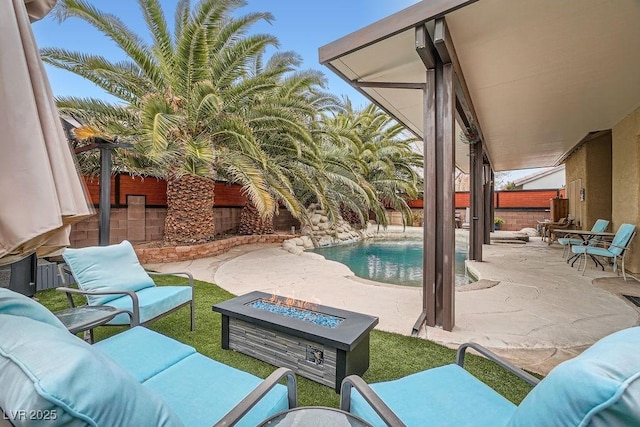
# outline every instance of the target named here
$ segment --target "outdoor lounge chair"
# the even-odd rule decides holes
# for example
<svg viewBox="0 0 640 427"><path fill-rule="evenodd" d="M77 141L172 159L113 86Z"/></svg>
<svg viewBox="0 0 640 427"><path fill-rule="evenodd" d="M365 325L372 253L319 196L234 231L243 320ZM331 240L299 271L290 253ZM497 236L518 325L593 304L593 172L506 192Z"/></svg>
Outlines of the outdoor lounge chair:
<svg viewBox="0 0 640 427"><path fill-rule="evenodd" d="M541 381L504 361L477 344L463 344L458 351L456 363L421 372L393 381L369 385L357 376L349 376L343 381L341 395L341 408L351 412L375 426L491 426L640 426L640 351L640 327L632 327L605 337L578 356L557 366ZM465 349L471 347L534 386L518 407L463 369Z"/></svg>
<svg viewBox="0 0 640 427"><path fill-rule="evenodd" d="M132 328L92 345L69 333L60 321L42 305L16 292L0 287L0 425L6 425L8 421L15 426L127 426L154 427L231 425L254 426L274 414L297 406L296 380L292 370L278 368L265 380L243 371L223 364L204 356L191 347L143 327ZM286 378L287 385L278 384L281 378Z"/></svg>
<svg viewBox="0 0 640 427"><path fill-rule="evenodd" d="M78 289L63 287L57 289L66 292L70 303L73 308L72 293L81 294L86 297L88 305L108 305L134 313L131 321L126 314L116 316L108 325L145 325L186 305L190 305L191 315L191 330L194 331L194 309L193 278L191 274L183 272L177 273L150 273L145 271L141 265L130 242L124 240L121 244L99 247L89 247L77 249L66 249L62 255L78 286ZM189 280L189 286L156 286L149 274L160 275L175 274L186 275Z"/></svg>
<svg viewBox="0 0 640 427"><path fill-rule="evenodd" d="M635 235L635 225L631 224L622 224L617 231L611 243L607 247L599 246L572 246L572 252L578 255L582 254L582 260L583 264L582 275L585 272L587 263L587 255L591 256L596 261L597 256L606 258L607 259L611 258L613 263L613 271L619 274L618 267L618 259L622 260L621 268L624 280L626 281L625 264L626 253ZM602 265L604 271L604 266L598 262L595 263Z"/></svg>
<svg viewBox="0 0 640 427"><path fill-rule="evenodd" d="M572 246L577 245L582 245L586 243L591 246L597 245L600 239L596 238L589 239L587 243L585 240L575 235L571 236L571 233L567 233L564 237L556 239L564 247L562 256L565 257L570 251ZM591 230L593 232L605 232L609 224L609 221L602 219L598 219L594 224Z"/></svg>

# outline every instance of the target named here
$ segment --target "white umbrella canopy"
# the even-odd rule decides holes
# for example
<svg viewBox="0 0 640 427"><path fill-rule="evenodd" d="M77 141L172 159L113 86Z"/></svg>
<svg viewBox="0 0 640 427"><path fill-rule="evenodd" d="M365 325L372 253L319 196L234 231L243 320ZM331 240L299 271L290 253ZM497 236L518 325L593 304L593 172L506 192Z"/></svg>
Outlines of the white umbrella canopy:
<svg viewBox="0 0 640 427"><path fill-rule="evenodd" d="M38 255L49 255L69 244L69 230L71 224L94 214L90 205L72 153L63 131L50 87L31 28L30 23L45 16L55 4L57 0L1 0L0 5L0 257L0 265L11 263L30 255L37 250Z"/></svg>

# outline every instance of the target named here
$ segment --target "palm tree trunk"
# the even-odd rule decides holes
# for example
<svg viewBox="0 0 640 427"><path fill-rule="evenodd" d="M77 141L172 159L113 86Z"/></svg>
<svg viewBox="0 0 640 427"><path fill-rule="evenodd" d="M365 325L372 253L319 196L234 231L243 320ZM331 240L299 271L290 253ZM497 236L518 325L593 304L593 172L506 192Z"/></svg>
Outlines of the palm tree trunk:
<svg viewBox="0 0 640 427"><path fill-rule="evenodd" d="M214 180L207 178L188 175L178 177L171 175L167 181L167 215L165 221L165 231L164 238L165 242L173 244L192 244L203 243L214 240L215 233L214 198Z"/></svg>
<svg viewBox="0 0 640 427"><path fill-rule="evenodd" d="M248 200L246 205L241 212L241 220L239 230L239 234L245 235L266 234L274 234L273 217L272 215L267 218L263 218L256 207Z"/></svg>

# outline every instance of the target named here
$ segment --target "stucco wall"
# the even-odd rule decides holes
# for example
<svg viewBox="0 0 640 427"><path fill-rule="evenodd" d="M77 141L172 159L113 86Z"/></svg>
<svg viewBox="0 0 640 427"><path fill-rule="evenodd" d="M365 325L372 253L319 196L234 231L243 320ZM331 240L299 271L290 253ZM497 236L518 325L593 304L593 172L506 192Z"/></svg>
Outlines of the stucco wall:
<svg viewBox="0 0 640 427"><path fill-rule="evenodd" d="M614 230L623 223L629 223L640 225L640 107L612 128L612 133L612 191L612 217ZM627 270L636 273L640 272L640 239L636 238L627 257Z"/></svg>
<svg viewBox="0 0 640 427"><path fill-rule="evenodd" d="M606 134L585 143L566 160L566 176L568 188L574 180L581 179L581 187L585 189L585 200L581 201L577 196L575 202L572 197L570 202L579 204L580 215L576 215L581 219L581 228L589 229L598 218L612 220L612 146L610 134ZM608 230L614 230L612 225ZM567 194L570 199L572 194Z"/></svg>
<svg viewBox="0 0 640 427"><path fill-rule="evenodd" d="M583 216L584 221L583 228L591 228L597 219L607 219L611 221L612 217L612 145L611 134L605 134L587 143L586 169L588 176L588 187L583 186L586 190L584 205ZM615 230L610 224L609 230Z"/></svg>

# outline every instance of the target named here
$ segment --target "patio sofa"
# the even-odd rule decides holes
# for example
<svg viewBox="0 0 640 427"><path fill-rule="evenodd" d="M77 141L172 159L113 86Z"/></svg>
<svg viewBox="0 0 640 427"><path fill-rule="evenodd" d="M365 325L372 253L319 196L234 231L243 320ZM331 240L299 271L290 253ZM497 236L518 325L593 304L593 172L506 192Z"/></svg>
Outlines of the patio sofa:
<svg viewBox="0 0 640 427"><path fill-rule="evenodd" d="M346 377L342 383L341 409L352 412L375 426L466 426L509 427L528 426L640 426L640 327L631 327L604 337L578 356L556 366L544 379L540 380L510 364L478 344L463 344L458 350L456 363L442 366L416 373L396 380L369 385L357 376ZM468 347L475 350L528 383L534 386L518 407L464 369L465 352Z"/></svg>
<svg viewBox="0 0 640 427"><path fill-rule="evenodd" d="M196 352L194 348L140 326L125 331L92 346L68 332L59 320L42 305L10 290L0 288L0 407L4 412L4 418L0 412L0 426L8 421L15 426L27 425L158 426L189 426L234 425L254 426L271 415L297 405L295 377L291 371L283 368L277 370L265 380L215 361ZM287 377L287 386L278 383L282 377Z"/></svg>

